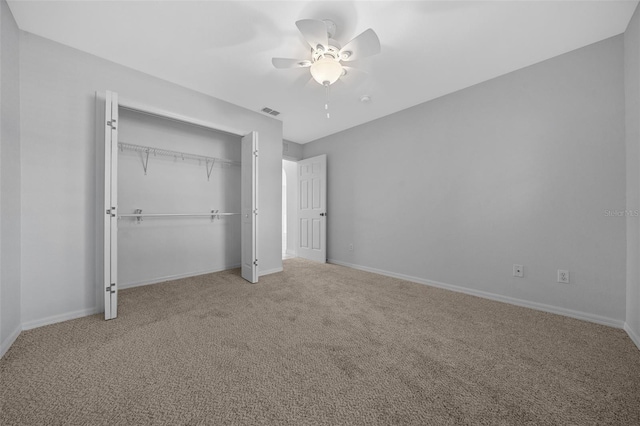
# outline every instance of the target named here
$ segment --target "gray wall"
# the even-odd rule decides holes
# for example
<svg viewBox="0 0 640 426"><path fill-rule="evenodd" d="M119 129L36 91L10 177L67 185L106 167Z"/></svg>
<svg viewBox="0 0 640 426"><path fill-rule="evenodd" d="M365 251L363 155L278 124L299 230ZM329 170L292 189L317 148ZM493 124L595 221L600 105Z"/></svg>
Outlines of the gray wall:
<svg viewBox="0 0 640 426"><path fill-rule="evenodd" d="M297 143L286 140L283 140L283 159L291 161L297 161L302 159L303 147L302 145Z"/></svg>
<svg viewBox="0 0 640 426"><path fill-rule="evenodd" d="M135 218L118 220L118 278L121 289L135 285L146 284L233 268L240 266L241 244L240 220L239 216L223 216L213 221L207 217L192 217L146 218L139 223ZM134 213L135 208L147 213L202 213L216 209L222 212L240 212L240 166L228 167L214 166L208 180L205 161L150 155L145 176L141 153L122 149L118 156L118 207L121 214ZM124 110L119 113L119 140L128 143L240 161L240 137L213 131Z"/></svg>
<svg viewBox="0 0 640 426"><path fill-rule="evenodd" d="M2 356L21 331L20 310L21 301L20 278L20 267L21 257L20 248L21 210L20 181L20 109L19 42L19 31L5 0L0 0L0 174L0 357Z"/></svg>
<svg viewBox="0 0 640 426"><path fill-rule="evenodd" d="M287 209L287 254L295 256L297 254L296 243L298 238L297 219L298 182L297 175L297 162L285 160L283 163L283 169L285 170L287 185L286 193Z"/></svg>
<svg viewBox="0 0 640 426"><path fill-rule="evenodd" d="M406 276L419 281L452 286L471 292L621 327L625 316L625 217L606 217L605 211L625 209L625 171L623 37L618 36L305 145L304 158L328 154L328 257L333 261ZM557 269L570 270L571 284L556 283ZM525 264L525 278L512 278L512 264ZM350 243L354 243L354 252L347 251Z"/></svg>
<svg viewBox="0 0 640 426"><path fill-rule="evenodd" d="M640 348L640 273L639 269L640 255L640 234L639 219L634 213L640 209L640 67L640 13L637 8L624 35L625 59L624 63L625 79L626 123L626 191L627 203L626 208L631 214L626 217L627 231L627 261L626 324L626 330L633 339Z"/></svg>
<svg viewBox="0 0 640 426"><path fill-rule="evenodd" d="M259 199L259 227L260 273L281 269L281 222L282 122L181 87L28 33L21 34L21 123L22 171L22 326L27 328L91 313L100 309L102 260L98 215L102 202L100 175L101 150L96 148L95 127L95 91L113 90L123 97L161 109L238 129L257 130L260 138Z"/></svg>

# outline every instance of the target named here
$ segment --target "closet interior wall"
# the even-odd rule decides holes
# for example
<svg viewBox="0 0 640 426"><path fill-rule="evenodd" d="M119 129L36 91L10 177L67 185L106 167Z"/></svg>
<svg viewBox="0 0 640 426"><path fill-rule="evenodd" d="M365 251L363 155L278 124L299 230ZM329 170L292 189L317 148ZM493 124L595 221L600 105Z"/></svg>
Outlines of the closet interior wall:
<svg viewBox="0 0 640 426"><path fill-rule="evenodd" d="M241 228L240 215L215 217L148 217L141 220L129 217L118 219L118 278L121 288L147 284L238 267L241 262ZM144 168L145 154L120 148L118 155L118 180L119 214L133 214L137 208L144 213L204 213L213 210L240 213L241 169L239 165L222 167L216 163L208 177L206 161L149 154L146 173ZM239 137L120 108L119 142L230 160L240 162L241 145Z"/></svg>

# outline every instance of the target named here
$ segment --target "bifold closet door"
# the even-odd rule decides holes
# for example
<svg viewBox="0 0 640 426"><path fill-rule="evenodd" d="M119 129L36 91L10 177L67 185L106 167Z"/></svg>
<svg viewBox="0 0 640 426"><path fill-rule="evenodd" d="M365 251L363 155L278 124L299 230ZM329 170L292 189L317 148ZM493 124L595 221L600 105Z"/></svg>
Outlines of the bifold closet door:
<svg viewBox="0 0 640 426"><path fill-rule="evenodd" d="M105 95L104 140L105 165L104 188L104 211L104 279L103 284L105 315L106 320L117 318L117 202L118 138L118 103L117 94L107 91Z"/></svg>
<svg viewBox="0 0 640 426"><path fill-rule="evenodd" d="M258 136L256 132L252 132L242 138L241 155L241 251L241 274L244 279L252 283L258 282L258 258L257 239L258 191L257 179L258 173Z"/></svg>

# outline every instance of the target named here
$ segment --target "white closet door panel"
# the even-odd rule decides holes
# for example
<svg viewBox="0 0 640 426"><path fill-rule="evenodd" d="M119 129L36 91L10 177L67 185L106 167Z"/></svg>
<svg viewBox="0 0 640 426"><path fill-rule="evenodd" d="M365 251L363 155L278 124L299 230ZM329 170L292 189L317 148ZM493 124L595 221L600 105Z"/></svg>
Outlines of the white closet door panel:
<svg viewBox="0 0 640 426"><path fill-rule="evenodd" d="M242 247L241 274L244 279L252 283L258 282L258 261L257 239L258 191L257 179L258 173L258 136L256 132L252 132L242 138L241 157L241 173L242 179L241 188L242 208L241 241Z"/></svg>
<svg viewBox="0 0 640 426"><path fill-rule="evenodd" d="M104 244L103 253L103 287L105 320L111 319L111 297L110 293L111 277L111 214L110 210L111 206L111 128L110 124L112 107L111 109L112 96L110 92L106 92L105 99L103 143L104 149L104 160L105 164L104 171L104 195L103 212L105 212L103 226L103 240Z"/></svg>
<svg viewBox="0 0 640 426"><path fill-rule="evenodd" d="M107 91L105 95L104 140L105 163L104 190L104 210L105 214L104 227L104 279L103 283L105 316L105 320L117 318L117 189L118 127L118 109L117 94Z"/></svg>
<svg viewBox="0 0 640 426"><path fill-rule="evenodd" d="M111 205L114 214L111 215L111 253L111 318L117 318L117 305L118 287L117 283L118 271L117 263L118 257L118 245L117 241L118 231L118 220L117 216L118 196L118 137L119 117L118 110L119 110L117 93L112 93L112 106L111 157L112 164L111 179Z"/></svg>

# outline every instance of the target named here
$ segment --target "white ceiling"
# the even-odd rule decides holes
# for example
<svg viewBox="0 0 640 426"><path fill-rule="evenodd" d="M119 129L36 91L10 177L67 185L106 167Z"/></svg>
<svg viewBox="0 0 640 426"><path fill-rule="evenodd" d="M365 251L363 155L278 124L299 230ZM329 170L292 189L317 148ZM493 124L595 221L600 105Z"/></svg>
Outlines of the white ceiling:
<svg viewBox="0 0 640 426"><path fill-rule="evenodd" d="M305 143L395 112L624 32L636 6L637 1L410 1L406 2L392 1L140 1L136 2L92 1L10 1L9 6L21 29L56 41L161 78L256 111L265 106L281 111L285 139ZM309 69L275 70L271 64L271 57L307 58L310 52L294 23L303 18L332 19L338 27L335 38L343 44L370 26L377 32L382 44L382 54L359 61L358 67L369 72L347 82L333 84L330 95L331 119L325 119L323 87L314 82L308 83ZM373 99L368 105L358 101L365 93Z"/></svg>

